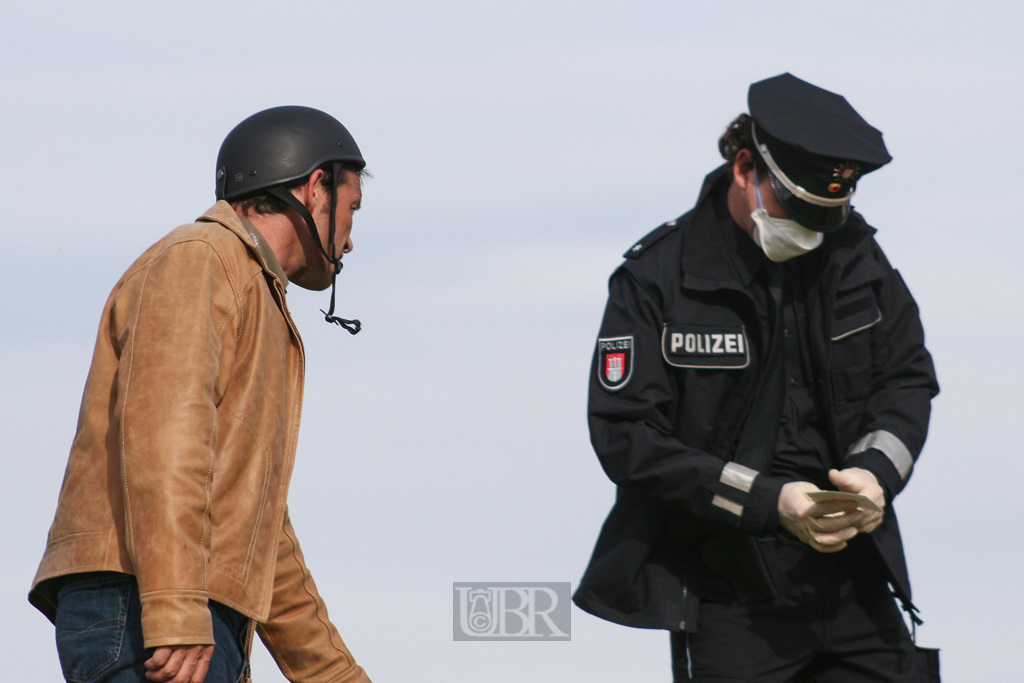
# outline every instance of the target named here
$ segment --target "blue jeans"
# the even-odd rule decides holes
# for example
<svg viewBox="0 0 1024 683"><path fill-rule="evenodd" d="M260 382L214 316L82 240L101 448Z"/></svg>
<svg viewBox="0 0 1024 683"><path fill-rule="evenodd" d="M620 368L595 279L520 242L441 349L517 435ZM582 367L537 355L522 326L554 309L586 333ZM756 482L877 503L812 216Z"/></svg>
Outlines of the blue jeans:
<svg viewBox="0 0 1024 683"><path fill-rule="evenodd" d="M111 572L96 572L68 576L59 593L56 621L56 642L63 674L68 683L146 683L144 662L152 655L153 649L144 649L141 622L141 608L136 580L133 576ZM209 605L212 617L215 647L205 683L238 683L246 672L247 664L245 641L250 620L231 608L212 601Z"/></svg>

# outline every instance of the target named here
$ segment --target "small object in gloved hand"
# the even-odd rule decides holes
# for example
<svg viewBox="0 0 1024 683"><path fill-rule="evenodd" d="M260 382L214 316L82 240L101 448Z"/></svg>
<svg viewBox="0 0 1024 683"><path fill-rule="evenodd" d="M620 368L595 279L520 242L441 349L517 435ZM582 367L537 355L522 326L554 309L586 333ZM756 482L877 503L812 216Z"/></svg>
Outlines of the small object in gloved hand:
<svg viewBox="0 0 1024 683"><path fill-rule="evenodd" d="M866 496L852 493L835 491L811 491L804 494L814 502L819 502L837 500L852 501L857 503L859 508L875 512L883 512L878 506Z"/></svg>

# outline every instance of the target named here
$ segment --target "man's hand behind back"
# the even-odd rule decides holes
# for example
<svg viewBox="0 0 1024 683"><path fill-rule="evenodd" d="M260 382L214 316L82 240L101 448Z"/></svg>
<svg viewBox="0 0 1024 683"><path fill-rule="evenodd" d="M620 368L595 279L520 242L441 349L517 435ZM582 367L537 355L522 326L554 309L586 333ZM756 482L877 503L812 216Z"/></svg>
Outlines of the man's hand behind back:
<svg viewBox="0 0 1024 683"><path fill-rule="evenodd" d="M157 683L203 683L209 668L214 650L214 645L180 645L156 648L152 657L144 663L147 669L146 678Z"/></svg>

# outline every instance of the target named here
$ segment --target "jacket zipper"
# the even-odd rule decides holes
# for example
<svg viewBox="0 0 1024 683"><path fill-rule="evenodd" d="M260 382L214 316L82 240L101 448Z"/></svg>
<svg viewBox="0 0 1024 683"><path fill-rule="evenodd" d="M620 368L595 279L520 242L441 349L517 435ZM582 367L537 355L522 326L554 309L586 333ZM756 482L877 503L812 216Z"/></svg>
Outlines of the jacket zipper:
<svg viewBox="0 0 1024 683"><path fill-rule="evenodd" d="M831 374L832 356L831 331L832 314L838 282L839 268L835 267L829 271L825 281L826 289L824 297L824 305L821 311L822 318L821 325L824 332L823 339L823 348L819 347L818 358L818 371L822 380L820 384L822 388L822 394L821 398L830 444L837 460L841 463L842 455L839 451L838 435L836 431L834 415L835 409Z"/></svg>
<svg viewBox="0 0 1024 683"><path fill-rule="evenodd" d="M246 634L244 652L245 650L245 661L241 683L252 683L250 658L255 628L255 620L250 619Z"/></svg>
<svg viewBox="0 0 1024 683"><path fill-rule="evenodd" d="M688 594L688 586L684 581L683 585L682 596L682 602L683 618L679 624L680 631L685 632L687 624L685 619L686 609L686 605Z"/></svg>

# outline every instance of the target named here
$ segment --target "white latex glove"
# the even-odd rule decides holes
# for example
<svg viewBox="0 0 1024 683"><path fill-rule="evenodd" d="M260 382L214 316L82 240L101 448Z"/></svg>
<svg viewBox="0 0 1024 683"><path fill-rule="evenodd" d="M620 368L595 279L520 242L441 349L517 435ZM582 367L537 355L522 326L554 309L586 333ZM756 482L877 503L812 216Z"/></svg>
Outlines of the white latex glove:
<svg viewBox="0 0 1024 683"><path fill-rule="evenodd" d="M848 541L860 532L855 522L860 521L860 514L854 502L832 500L815 503L806 496L806 492L819 491L818 487L809 482L798 481L785 484L781 490L778 506L780 524L800 540L820 552L836 552L846 547Z"/></svg>
<svg viewBox="0 0 1024 683"><path fill-rule="evenodd" d="M829 480L841 491L859 494L868 498L884 511L885 507L885 499L884 492L873 473L867 470L855 467L842 470L829 470ZM877 512L866 510L859 510L850 517L851 522L861 533L869 533L879 526L883 519L883 512Z"/></svg>

